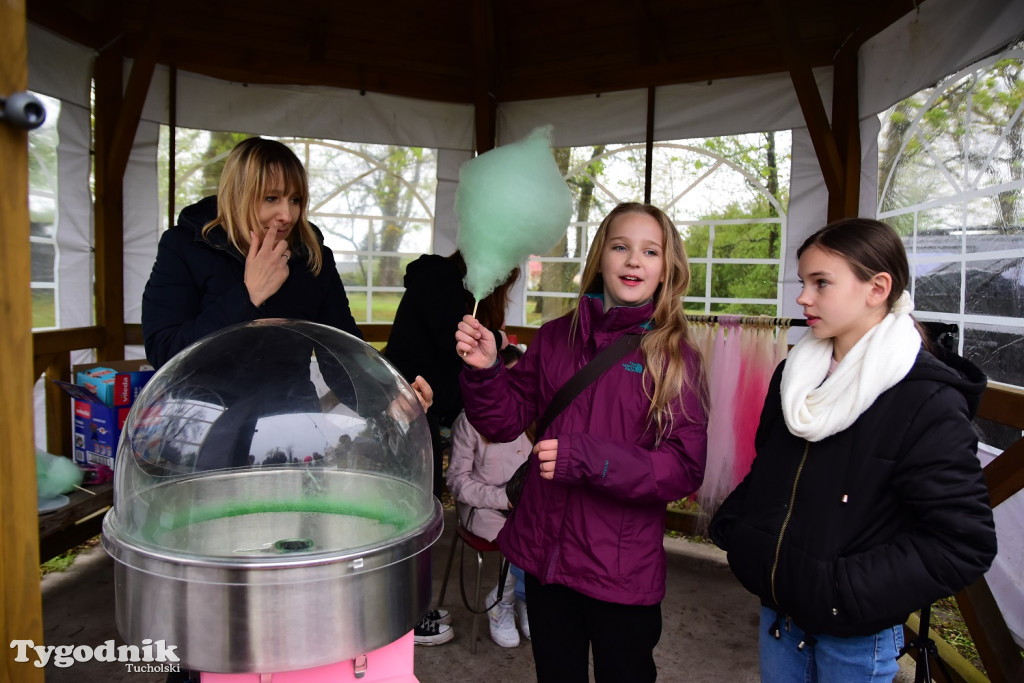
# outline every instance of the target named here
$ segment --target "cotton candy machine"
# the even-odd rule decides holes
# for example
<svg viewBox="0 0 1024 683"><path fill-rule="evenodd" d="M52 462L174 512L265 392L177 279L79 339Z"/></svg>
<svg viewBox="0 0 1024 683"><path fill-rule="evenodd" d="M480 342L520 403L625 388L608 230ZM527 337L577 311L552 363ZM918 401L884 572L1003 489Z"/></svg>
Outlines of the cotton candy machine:
<svg viewBox="0 0 1024 683"><path fill-rule="evenodd" d="M266 320L230 327L191 346L158 371L135 401L115 458L115 505L104 521L103 546L116 561L116 622L124 641L137 645L148 639L175 646L184 668L224 673L293 671L357 658L406 636L426 611L430 597L430 548L442 531L441 505L432 495L430 437L423 413L412 389L372 347L334 328L298 321Z"/></svg>

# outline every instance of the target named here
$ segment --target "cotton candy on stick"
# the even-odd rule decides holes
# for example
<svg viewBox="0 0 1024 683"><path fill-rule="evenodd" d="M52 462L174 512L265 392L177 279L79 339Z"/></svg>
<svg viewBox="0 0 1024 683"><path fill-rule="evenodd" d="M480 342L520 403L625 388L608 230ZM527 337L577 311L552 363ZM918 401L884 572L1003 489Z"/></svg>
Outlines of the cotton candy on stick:
<svg viewBox="0 0 1024 683"><path fill-rule="evenodd" d="M455 205L459 226L456 242L468 269L463 283L478 302L489 294L506 279L510 271L532 254L545 254L564 236L572 214L572 196L551 154L551 125L535 129L524 139L488 151L465 163L460 170Z"/></svg>

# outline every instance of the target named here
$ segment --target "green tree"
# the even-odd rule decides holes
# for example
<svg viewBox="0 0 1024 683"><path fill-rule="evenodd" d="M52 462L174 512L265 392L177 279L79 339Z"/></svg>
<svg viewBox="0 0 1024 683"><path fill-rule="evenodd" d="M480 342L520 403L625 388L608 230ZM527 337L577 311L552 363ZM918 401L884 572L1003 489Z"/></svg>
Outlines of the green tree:
<svg viewBox="0 0 1024 683"><path fill-rule="evenodd" d="M372 190L384 220L377 238L377 250L387 252L400 250L407 228L407 223L400 219L409 217L416 201L415 190L420 184L424 163L424 150L420 148L389 146L381 159L382 171L375 175L376 182ZM379 261L380 266L375 273L375 284L381 286L399 286L402 280L400 257L384 257Z"/></svg>
<svg viewBox="0 0 1024 683"><path fill-rule="evenodd" d="M969 74L955 82L945 81L897 103L883 119L880 138L879 193L882 210L893 210L952 193L949 179L935 169L936 163L948 169L954 181L964 186L989 173L1004 180L1017 182L1024 179L1024 117L1015 115L1024 100L1024 84L1021 79L1023 64L1020 59L1001 59L985 70ZM1017 230L1020 222L1017 191L996 192L996 227L1006 232ZM905 214L891 220L894 228L906 235L913 230L913 215ZM918 226L919 231L949 226L934 224L938 219L926 213L918 217L926 223Z"/></svg>
<svg viewBox="0 0 1024 683"><path fill-rule="evenodd" d="M710 222L743 219L778 218L778 210L769 197L773 197L781 207L788 204L788 192L779 181L778 147L775 132L768 132L755 136L733 136L704 139L699 146L715 157L730 161L748 173L743 179L749 193L741 199L733 199L724 208L701 214L697 220L709 222L689 227L685 238L688 256L706 256L711 237ZM712 254L713 258L748 259L780 259L781 223L766 221L716 226ZM778 286L778 266L765 264L712 264L709 297L776 299ZM774 315L777 311L774 305L740 304L712 305L716 312L729 313ZM698 158L694 162L697 172L708 161ZM703 275L703 269L694 268L695 276Z"/></svg>
<svg viewBox="0 0 1024 683"><path fill-rule="evenodd" d="M539 284L541 291L562 292L575 291L577 278L580 274L578 260L589 246L587 242L587 227L595 206L594 181L603 174L604 164L601 158L607 146L597 145L585 151L589 156L588 163L579 171L566 178L573 166L573 148L556 148L553 152L556 163L574 197L575 209L575 224L572 228L574 239L570 241L569 232L544 256L561 257L575 257L577 263L544 263ZM534 312L546 319L553 319L565 313L575 305L575 299L551 297L535 297Z"/></svg>

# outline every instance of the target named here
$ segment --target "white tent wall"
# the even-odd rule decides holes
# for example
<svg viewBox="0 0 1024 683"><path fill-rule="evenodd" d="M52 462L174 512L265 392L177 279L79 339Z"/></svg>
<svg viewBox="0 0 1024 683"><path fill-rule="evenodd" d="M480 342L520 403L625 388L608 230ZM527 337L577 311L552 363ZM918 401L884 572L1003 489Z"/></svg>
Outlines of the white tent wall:
<svg viewBox="0 0 1024 683"><path fill-rule="evenodd" d="M985 57L1024 34L1024 2L1017 0L929 0L919 6L916 12L908 14L865 43L859 52L860 93L859 104L862 117L880 113L895 103Z"/></svg>
<svg viewBox="0 0 1024 683"><path fill-rule="evenodd" d="M363 143L390 144L461 150L473 150L474 109L471 105L424 101L375 93L361 94L357 91L323 87L254 85L218 80L180 70L177 75L177 125L186 128L250 133L284 137L297 136ZM154 72L142 119L168 124L169 70L159 66Z"/></svg>
<svg viewBox="0 0 1024 683"><path fill-rule="evenodd" d="M124 319L126 323L141 323L141 294L150 274L156 255L158 242L165 215L159 204L158 177L157 171L158 157L159 124L144 120L139 124L124 176L124 235L123 239L124 305ZM143 354L135 357L143 358Z"/></svg>

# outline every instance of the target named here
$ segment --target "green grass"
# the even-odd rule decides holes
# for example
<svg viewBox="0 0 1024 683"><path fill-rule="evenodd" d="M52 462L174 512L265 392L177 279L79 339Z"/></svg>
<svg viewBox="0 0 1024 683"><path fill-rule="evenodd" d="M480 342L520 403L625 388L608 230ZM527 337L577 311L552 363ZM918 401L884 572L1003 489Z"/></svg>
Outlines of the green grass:
<svg viewBox="0 0 1024 683"><path fill-rule="evenodd" d="M401 295L400 293L374 293L372 311L370 320L366 320L367 300L366 292L352 292L348 294L350 309L357 322L389 323L393 322Z"/></svg>
<svg viewBox="0 0 1024 683"><path fill-rule="evenodd" d="M932 605L931 612L930 629L955 649L973 665L981 671L985 671L973 639L961 614L955 599L950 597L938 601Z"/></svg>
<svg viewBox="0 0 1024 683"><path fill-rule="evenodd" d="M45 562L40 565L40 577L44 576L51 573L58 573L63 572L70 568L78 555L98 545L101 537L97 535L84 543L69 550Z"/></svg>
<svg viewBox="0 0 1024 683"><path fill-rule="evenodd" d="M32 328L47 328L56 326L54 295L54 290L48 289L33 289L31 292L32 304Z"/></svg>

